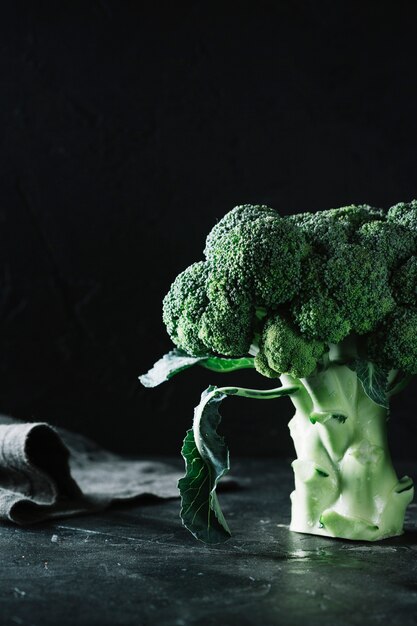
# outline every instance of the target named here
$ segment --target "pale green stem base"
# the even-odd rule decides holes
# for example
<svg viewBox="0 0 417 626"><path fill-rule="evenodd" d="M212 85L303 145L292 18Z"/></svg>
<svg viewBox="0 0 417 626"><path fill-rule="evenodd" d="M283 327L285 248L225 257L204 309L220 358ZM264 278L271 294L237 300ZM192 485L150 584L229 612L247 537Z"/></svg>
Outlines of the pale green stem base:
<svg viewBox="0 0 417 626"><path fill-rule="evenodd" d="M374 541L402 534L406 507L412 501L414 492L412 480L406 476L399 480L394 470L388 448L386 431L387 411L369 399L355 373L346 366L332 365L326 371L308 379L301 379L302 388L290 397L297 411L289 424L290 432L294 441L297 458L292 465L295 477L295 489L291 495L292 508L291 531L357 540ZM287 386L295 382L292 377L284 375L281 379L282 384Z"/></svg>

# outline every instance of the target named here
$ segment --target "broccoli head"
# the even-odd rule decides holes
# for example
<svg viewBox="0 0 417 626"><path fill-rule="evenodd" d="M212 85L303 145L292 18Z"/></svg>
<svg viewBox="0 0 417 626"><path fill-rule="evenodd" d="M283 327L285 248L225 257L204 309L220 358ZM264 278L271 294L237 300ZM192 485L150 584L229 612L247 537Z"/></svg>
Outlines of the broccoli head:
<svg viewBox="0 0 417 626"><path fill-rule="evenodd" d="M312 372L328 348L352 336L364 336L361 345L367 346L374 357L398 368L414 368L414 347L408 343L417 314L417 201L398 204L386 211L365 204L283 217L266 205L243 205L236 207L218 222L208 235L205 250L206 260L196 262L178 276L164 300L163 315L168 332L177 346L192 355L219 355L239 357L258 351L255 364L259 372L270 377L285 372L297 376ZM402 358L394 357L393 347L397 341Z"/></svg>

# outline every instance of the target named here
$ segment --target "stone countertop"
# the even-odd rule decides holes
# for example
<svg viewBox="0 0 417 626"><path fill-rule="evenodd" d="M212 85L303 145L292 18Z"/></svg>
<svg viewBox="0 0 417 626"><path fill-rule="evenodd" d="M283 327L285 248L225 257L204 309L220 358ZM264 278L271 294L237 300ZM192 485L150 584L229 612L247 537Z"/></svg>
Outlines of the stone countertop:
<svg viewBox="0 0 417 626"><path fill-rule="evenodd" d="M233 475L240 480L241 487L221 494L222 507L234 536L225 544L208 547L197 541L182 527L178 517L179 501L150 502L115 508L102 514L59 520L22 529L7 524L0 527L1 574L0 597L0 623L4 626L19 624L28 626L107 625L175 626L202 625L308 625L333 626L337 624L362 625L385 624L406 626L417 623L417 504L409 506L405 535L374 544L330 539L289 532L289 494L293 486L290 464L274 460L241 459L233 464ZM417 477L417 466L411 463L399 469Z"/></svg>

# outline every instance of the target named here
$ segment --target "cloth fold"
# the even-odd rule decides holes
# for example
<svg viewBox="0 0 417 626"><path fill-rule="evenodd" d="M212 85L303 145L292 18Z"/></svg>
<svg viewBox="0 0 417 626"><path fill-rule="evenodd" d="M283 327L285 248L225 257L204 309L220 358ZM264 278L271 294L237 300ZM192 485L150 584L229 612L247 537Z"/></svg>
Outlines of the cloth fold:
<svg viewBox="0 0 417 626"><path fill-rule="evenodd" d="M148 496L159 498L171 498L178 497L177 481L183 474L175 467L163 462L126 459L101 448L86 437L42 423L24 423L9 417L0 415L0 519L24 525L52 518L69 516L77 514L100 511L115 502L121 502Z"/></svg>

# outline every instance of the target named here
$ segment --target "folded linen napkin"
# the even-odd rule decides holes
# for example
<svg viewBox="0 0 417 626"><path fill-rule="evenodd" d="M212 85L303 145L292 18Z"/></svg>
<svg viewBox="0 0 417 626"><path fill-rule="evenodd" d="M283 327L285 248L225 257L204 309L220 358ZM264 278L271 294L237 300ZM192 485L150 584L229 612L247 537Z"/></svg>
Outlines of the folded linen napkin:
<svg viewBox="0 0 417 626"><path fill-rule="evenodd" d="M178 469L165 462L129 460L102 449L90 440L80 435L42 423L24 423L12 418L0 415L0 519L24 525L48 519L102 510L114 502L126 501L146 496L154 496L158 498L169 498L178 497L177 481L182 475Z"/></svg>

